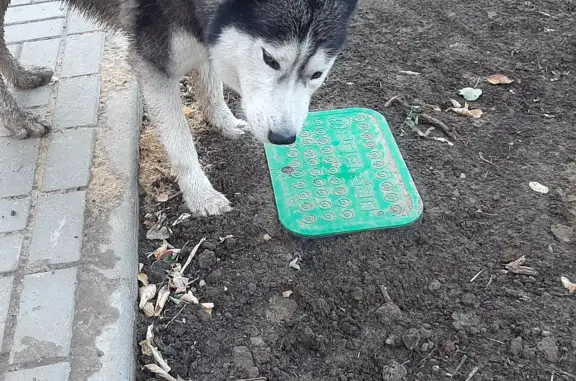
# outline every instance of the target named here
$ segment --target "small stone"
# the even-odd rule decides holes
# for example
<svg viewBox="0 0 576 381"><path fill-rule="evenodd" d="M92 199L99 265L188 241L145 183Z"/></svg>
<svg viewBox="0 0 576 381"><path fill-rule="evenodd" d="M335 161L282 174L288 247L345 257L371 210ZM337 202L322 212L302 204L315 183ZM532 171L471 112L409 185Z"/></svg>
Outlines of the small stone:
<svg viewBox="0 0 576 381"><path fill-rule="evenodd" d="M523 348L522 337L517 337L511 341L510 348L510 353L515 356L520 356L521 352L522 354Z"/></svg>
<svg viewBox="0 0 576 381"><path fill-rule="evenodd" d="M364 295L364 294L363 290L359 287L354 287L351 293L352 298L357 301L361 301L363 299Z"/></svg>
<svg viewBox="0 0 576 381"><path fill-rule="evenodd" d="M420 339L420 334L418 330L413 328L412 328L405 332L402 336L402 341L407 349L412 350L417 346Z"/></svg>
<svg viewBox="0 0 576 381"><path fill-rule="evenodd" d="M254 367L253 361L253 357L248 347L244 346L237 346L233 348L233 361L235 366L240 369L248 371Z"/></svg>
<svg viewBox="0 0 576 381"><path fill-rule="evenodd" d="M458 330L468 330L473 331L477 330L476 326L480 325L480 320L477 315L473 312L461 312L455 311L452 315L454 328Z"/></svg>
<svg viewBox="0 0 576 381"><path fill-rule="evenodd" d="M248 377L251 378L257 378L259 374L259 368L255 367L251 367L253 368L248 369Z"/></svg>
<svg viewBox="0 0 576 381"><path fill-rule="evenodd" d="M537 345L538 351L542 353L547 360L551 362L556 362L558 357L558 346L555 340L550 337L546 337L540 341Z"/></svg>
<svg viewBox="0 0 576 381"><path fill-rule="evenodd" d="M204 269L208 269L213 267L217 264L217 259L214 252L210 250L204 250L198 257L198 262L200 267Z"/></svg>
<svg viewBox="0 0 576 381"><path fill-rule="evenodd" d="M477 299L475 295L471 293L467 293L463 295L461 299L462 303L468 306L473 306L477 304Z"/></svg>
<svg viewBox="0 0 576 381"><path fill-rule="evenodd" d="M390 324L396 322L402 318L402 313L400 309L396 304L392 303L387 303L376 310L376 314L381 322L385 324Z"/></svg>
<svg viewBox="0 0 576 381"><path fill-rule="evenodd" d="M256 291L257 289L257 287L255 283L249 283L248 286L248 290L252 293Z"/></svg>
<svg viewBox="0 0 576 381"><path fill-rule="evenodd" d="M434 279L435 280L432 280L428 287L429 290L432 291L436 291L440 289L441 288L441 284L438 280Z"/></svg>
<svg viewBox="0 0 576 381"><path fill-rule="evenodd" d="M202 243L202 247L205 249L211 250L215 250L217 246L215 243L207 240Z"/></svg>
<svg viewBox="0 0 576 381"><path fill-rule="evenodd" d="M573 228L565 225L559 224L555 224L551 226L551 230L554 236L560 241L565 243L569 243L576 242L576 233Z"/></svg>
<svg viewBox="0 0 576 381"><path fill-rule="evenodd" d="M420 332L420 336L424 339L430 339L432 336L432 331L428 329L422 328L421 328L419 332Z"/></svg>
<svg viewBox="0 0 576 381"><path fill-rule="evenodd" d="M385 340L385 344L391 346L397 346L398 344L399 339L397 335L392 334Z"/></svg>
<svg viewBox="0 0 576 381"><path fill-rule="evenodd" d="M450 356L455 353L456 349L456 346L454 341L450 339L446 339L448 340L445 340L442 346L442 349L446 355Z"/></svg>
<svg viewBox="0 0 576 381"><path fill-rule="evenodd" d="M546 330L543 330L541 333L541 334L543 337L547 337L551 336L551 332Z"/></svg>
<svg viewBox="0 0 576 381"><path fill-rule="evenodd" d="M423 343L421 347L421 351L423 352L427 352L429 348L429 344L426 342L427 343Z"/></svg>
<svg viewBox="0 0 576 381"><path fill-rule="evenodd" d="M540 334L542 330L540 330L542 329L538 327L534 327L533 329L532 327L532 332L536 335Z"/></svg>
<svg viewBox="0 0 576 381"><path fill-rule="evenodd" d="M407 371L405 367L396 361L392 361L389 365L384 366L382 372L382 381L403 381L407 374Z"/></svg>
<svg viewBox="0 0 576 381"><path fill-rule="evenodd" d="M16 216L17 212L15 210L11 210L10 214L12 217Z"/></svg>
<svg viewBox="0 0 576 381"><path fill-rule="evenodd" d="M441 368L437 365L433 365L432 368L433 372L438 372L440 369Z"/></svg>

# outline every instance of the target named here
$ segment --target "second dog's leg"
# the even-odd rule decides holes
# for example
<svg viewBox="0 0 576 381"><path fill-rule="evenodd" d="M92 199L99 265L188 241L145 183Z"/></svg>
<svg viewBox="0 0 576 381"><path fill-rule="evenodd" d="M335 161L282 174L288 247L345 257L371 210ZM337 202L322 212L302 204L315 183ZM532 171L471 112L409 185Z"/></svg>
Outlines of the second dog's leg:
<svg viewBox="0 0 576 381"><path fill-rule="evenodd" d="M50 130L48 122L35 116L29 112L21 109L9 91L2 79L0 79L0 117L4 125L16 139L24 139L30 137L40 137Z"/></svg>
<svg viewBox="0 0 576 381"><path fill-rule="evenodd" d="M172 78L158 71L150 64L142 60L135 60L134 66L137 72L148 115L158 130L160 138L168 154L172 167L176 173L179 185L187 205L195 216L217 215L231 210L230 204L226 197L214 189L201 167L188 124L183 112L180 99L179 83L178 79Z"/></svg>
<svg viewBox="0 0 576 381"><path fill-rule="evenodd" d="M224 136L231 138L237 138L244 133L243 127L247 126L246 122L235 117L224 100L223 93L223 85L214 72L210 67L209 63L205 63L200 69L193 71L191 77L197 93L199 105L204 117L208 123L219 129Z"/></svg>

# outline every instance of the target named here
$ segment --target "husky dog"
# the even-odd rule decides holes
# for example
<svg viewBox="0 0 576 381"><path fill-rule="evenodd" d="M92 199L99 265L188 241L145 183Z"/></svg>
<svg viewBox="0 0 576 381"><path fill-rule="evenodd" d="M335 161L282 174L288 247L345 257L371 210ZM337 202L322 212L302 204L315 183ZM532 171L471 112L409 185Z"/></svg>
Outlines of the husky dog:
<svg viewBox="0 0 576 381"><path fill-rule="evenodd" d="M216 127L227 137L237 138L247 130L263 143L290 144L295 141L308 113L310 97L324 81L346 40L349 21L358 0L64 0L67 4L89 17L113 29L124 32L130 40L130 63L137 76L149 117L157 127L187 205L196 216L216 215L231 210L230 201L214 188L200 166L191 134L181 107L179 81L185 75L191 72L203 115L209 124ZM10 0L0 0L1 37L0 42L0 70L8 81L19 88L33 88L47 84L54 73L44 68L23 68L11 55L4 40L4 16ZM4 84L0 80L0 116L15 138L41 136L49 130L48 124L18 107ZM223 83L239 94L246 121L236 119L223 99Z"/></svg>

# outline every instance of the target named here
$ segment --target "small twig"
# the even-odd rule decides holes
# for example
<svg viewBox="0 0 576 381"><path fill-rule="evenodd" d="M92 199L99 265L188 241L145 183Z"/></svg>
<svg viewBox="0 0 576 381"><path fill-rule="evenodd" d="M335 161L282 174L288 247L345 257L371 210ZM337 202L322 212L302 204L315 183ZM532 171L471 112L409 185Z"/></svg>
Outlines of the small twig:
<svg viewBox="0 0 576 381"><path fill-rule="evenodd" d="M493 162L486 159L484 157L482 152L479 152L479 158L483 161L494 166L496 166Z"/></svg>
<svg viewBox="0 0 576 381"><path fill-rule="evenodd" d="M471 280L470 278L470 282L474 282L474 281L484 270L485 269L481 269Z"/></svg>
<svg viewBox="0 0 576 381"><path fill-rule="evenodd" d="M503 345L505 345L507 344L503 342L492 338L487 338L488 340L496 342Z"/></svg>
<svg viewBox="0 0 576 381"><path fill-rule="evenodd" d="M207 239L204 236L192 250L188 258L183 266L180 271L181 274L184 274L186 268L188 267L199 248L202 243Z"/></svg>
<svg viewBox="0 0 576 381"><path fill-rule="evenodd" d="M380 285L379 288L386 302L386 303L390 303L394 304L393 300L392 300L387 291L387 289L384 285Z"/></svg>
<svg viewBox="0 0 576 381"><path fill-rule="evenodd" d="M234 381L267 381L267 378L265 377L258 377L256 378L240 379Z"/></svg>
<svg viewBox="0 0 576 381"><path fill-rule="evenodd" d="M422 365L425 360L429 358L437 348L435 346L421 361L417 364L417 367Z"/></svg>
<svg viewBox="0 0 576 381"><path fill-rule="evenodd" d="M460 362L456 368L453 373L448 373L446 374L450 377L452 377L458 374L460 369L464 363L467 358L467 355L464 354L463 357Z"/></svg>
<svg viewBox="0 0 576 381"><path fill-rule="evenodd" d="M469 381L477 372L479 369L479 367L477 366L475 367L474 367L472 371L469 373L468 378L464 381Z"/></svg>
<svg viewBox="0 0 576 381"><path fill-rule="evenodd" d="M437 127L441 130L448 136L454 140L457 140L456 136L451 130L448 126L441 121L425 113L418 113L418 117L425 121L429 124L433 126ZM393 104L396 103L410 110L415 108L402 99L400 95L392 97L389 101L387 101L384 106L385 108L389 107Z"/></svg>
<svg viewBox="0 0 576 381"><path fill-rule="evenodd" d="M186 305L182 307L169 322L165 325L164 329L166 328L176 319L186 306Z"/></svg>
<svg viewBox="0 0 576 381"><path fill-rule="evenodd" d="M551 369L556 372L572 378L576 380L576 375L559 369L555 367L551 366L550 365L550 369Z"/></svg>

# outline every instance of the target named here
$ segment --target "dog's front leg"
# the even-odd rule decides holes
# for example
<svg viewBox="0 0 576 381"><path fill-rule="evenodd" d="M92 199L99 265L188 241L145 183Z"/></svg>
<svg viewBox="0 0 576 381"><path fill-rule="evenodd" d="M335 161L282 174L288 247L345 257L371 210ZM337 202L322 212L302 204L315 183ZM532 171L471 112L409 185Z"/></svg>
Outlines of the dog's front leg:
<svg viewBox="0 0 576 381"><path fill-rule="evenodd" d="M201 167L188 124L184 115L180 101L179 80L162 73L145 61L137 59L134 65L137 72L142 93L149 117L156 127L162 142L167 152L173 169L177 176L179 185L185 200L192 213L197 216L217 215L231 210L230 203L225 196L214 189Z"/></svg>
<svg viewBox="0 0 576 381"><path fill-rule="evenodd" d="M247 126L246 122L235 117L224 100L223 93L223 85L208 62L192 72L191 78L197 94L199 107L204 117L209 124L219 129L224 136L234 139L240 137L244 132L243 128Z"/></svg>

